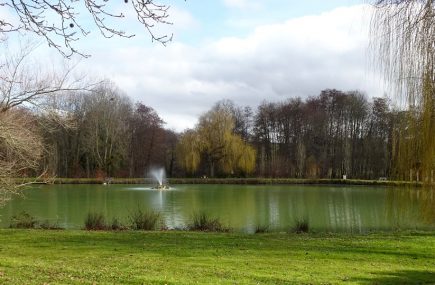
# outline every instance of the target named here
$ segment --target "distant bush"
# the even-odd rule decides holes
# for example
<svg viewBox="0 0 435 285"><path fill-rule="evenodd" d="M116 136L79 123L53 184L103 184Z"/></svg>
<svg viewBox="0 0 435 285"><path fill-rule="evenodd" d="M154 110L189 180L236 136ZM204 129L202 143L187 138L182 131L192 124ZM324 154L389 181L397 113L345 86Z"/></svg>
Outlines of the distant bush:
<svg viewBox="0 0 435 285"><path fill-rule="evenodd" d="M137 209L136 211L131 214L130 213L129 220L130 218L131 228L134 230L157 230L161 220L161 216L159 212L151 211L142 211L141 209Z"/></svg>
<svg viewBox="0 0 435 285"><path fill-rule="evenodd" d="M265 225L257 225L255 231L256 234L266 233L269 232L269 226Z"/></svg>
<svg viewBox="0 0 435 285"><path fill-rule="evenodd" d="M64 229L56 223L51 223L51 222L47 220L43 221L38 221L35 217L24 211L22 211L22 212L16 215L12 216L10 224L10 228L25 229L40 229L55 230Z"/></svg>
<svg viewBox="0 0 435 285"><path fill-rule="evenodd" d="M101 213L97 213L89 212L85 220L85 229L88 230L104 230L108 229L107 225L106 224L104 215Z"/></svg>
<svg viewBox="0 0 435 285"><path fill-rule="evenodd" d="M307 220L305 219L300 220L296 221L295 225L293 229L293 232L298 233L308 233L309 231L309 224Z"/></svg>
<svg viewBox="0 0 435 285"><path fill-rule="evenodd" d="M113 218L111 223L108 228L115 231L126 230L128 229L128 227L120 222L118 218Z"/></svg>
<svg viewBox="0 0 435 285"><path fill-rule="evenodd" d="M45 220L45 221L39 223L39 228L49 230L59 230L64 229L64 228L60 226L57 222L53 223L52 224L49 220Z"/></svg>
<svg viewBox="0 0 435 285"><path fill-rule="evenodd" d="M89 230L105 230L109 231L111 230L116 231L132 229L133 230L156 230L160 222L160 214L152 211L144 212L139 209L133 213L129 217L130 225L128 226L124 224L117 218L113 218L111 222L107 224L105 216L101 213L97 213L89 212L85 220L85 224L84 229Z"/></svg>
<svg viewBox="0 0 435 285"><path fill-rule="evenodd" d="M193 231L198 231L219 232L227 232L231 229L224 227L218 218L212 218L207 214L204 212L199 212L201 213L196 213L194 214L192 219L192 223L187 226L187 229Z"/></svg>
<svg viewBox="0 0 435 285"><path fill-rule="evenodd" d="M24 229L25 228L34 228L37 226L38 222L33 216L28 213L24 211L23 211L17 215L12 216L10 226L10 228L20 228Z"/></svg>

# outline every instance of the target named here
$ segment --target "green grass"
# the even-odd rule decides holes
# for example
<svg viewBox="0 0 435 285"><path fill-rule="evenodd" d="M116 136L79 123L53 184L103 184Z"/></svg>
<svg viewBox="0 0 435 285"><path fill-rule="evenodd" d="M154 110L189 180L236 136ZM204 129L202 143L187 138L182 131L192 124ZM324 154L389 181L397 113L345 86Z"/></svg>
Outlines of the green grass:
<svg viewBox="0 0 435 285"><path fill-rule="evenodd" d="M24 230L5 229L0 231L0 284L218 284L433 284L435 280L435 232L411 233L407 232L397 233L361 235L354 236L337 234L332 235L278 234L249 235L230 233L166 232L134 232L128 231L114 232L61 231Z"/></svg>

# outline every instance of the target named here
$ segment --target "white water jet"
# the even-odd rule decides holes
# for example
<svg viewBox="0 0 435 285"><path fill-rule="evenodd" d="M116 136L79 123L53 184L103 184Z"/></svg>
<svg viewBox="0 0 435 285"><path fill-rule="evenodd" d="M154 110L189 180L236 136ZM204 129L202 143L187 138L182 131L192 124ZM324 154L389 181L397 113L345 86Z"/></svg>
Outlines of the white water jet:
<svg viewBox="0 0 435 285"><path fill-rule="evenodd" d="M157 181L159 186L161 186L163 185L163 181L165 174L164 168L161 168L157 169L151 170L151 174Z"/></svg>
<svg viewBox="0 0 435 285"><path fill-rule="evenodd" d="M152 189L165 190L169 189L169 186L164 184L165 176L165 170L164 168L160 168L158 169L154 169L150 171L151 175L157 180L158 184L157 186Z"/></svg>

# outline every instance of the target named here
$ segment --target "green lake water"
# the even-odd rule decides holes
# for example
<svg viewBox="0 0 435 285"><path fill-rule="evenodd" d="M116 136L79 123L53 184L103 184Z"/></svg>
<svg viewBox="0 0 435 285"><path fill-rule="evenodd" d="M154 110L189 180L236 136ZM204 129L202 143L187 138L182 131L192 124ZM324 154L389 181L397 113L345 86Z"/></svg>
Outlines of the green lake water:
<svg viewBox="0 0 435 285"><path fill-rule="evenodd" d="M34 216L39 220L47 220L66 228L82 229L87 212L102 212L110 221L114 216L127 223L128 216L138 208L160 211L167 227L180 229L189 223L194 213L205 212L214 217L219 217L222 222L238 231L253 232L257 226L268 225L270 230L285 231L291 228L297 221L306 220L312 230L336 232L340 231L360 233L375 230L388 230L406 229L435 230L435 189L361 186L266 185L174 185L173 189L164 191L152 190L146 185L46 185L34 187L25 191L23 197L17 197L0 209L0 227L8 227L12 216L24 211Z"/></svg>

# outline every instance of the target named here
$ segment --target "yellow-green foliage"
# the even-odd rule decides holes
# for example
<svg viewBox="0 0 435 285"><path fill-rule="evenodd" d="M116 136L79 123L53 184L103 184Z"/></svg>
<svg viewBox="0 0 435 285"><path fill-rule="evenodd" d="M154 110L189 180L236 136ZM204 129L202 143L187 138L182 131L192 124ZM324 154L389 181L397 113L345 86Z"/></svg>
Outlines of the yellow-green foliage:
<svg viewBox="0 0 435 285"><path fill-rule="evenodd" d="M221 167L225 173L230 174L237 172L241 172L245 174L250 174L255 170L256 152L254 148L243 141L240 136L236 135L232 135L229 139L225 149L226 157L221 162Z"/></svg>
<svg viewBox="0 0 435 285"><path fill-rule="evenodd" d="M435 171L435 89L434 82L430 74L427 74L424 82L423 91L423 100L421 114L421 153L422 163L421 168L425 177L433 179L433 171Z"/></svg>
<svg viewBox="0 0 435 285"><path fill-rule="evenodd" d="M256 153L254 148L243 141L241 137L233 133L234 125L234 119L230 110L221 107L217 107L200 117L199 123L195 129L187 131L181 137L177 149L177 155L180 165L189 173L194 173L197 169L200 163L201 158L206 159L211 171L210 175L213 175L215 166L220 173L233 175L239 173L248 174L253 172L255 168Z"/></svg>
<svg viewBox="0 0 435 285"><path fill-rule="evenodd" d="M234 127L234 122L231 114L225 110L218 109L216 110L212 110L200 117L199 123L196 130L200 138L201 144L201 151L205 152L208 155L212 156L218 160L220 156L225 155L225 147L230 143L232 135L232 131Z"/></svg>
<svg viewBox="0 0 435 285"><path fill-rule="evenodd" d="M252 173L255 169L256 161L256 152L254 148L252 146L245 144L242 153L244 154L239 158L238 165L239 169L245 173L248 174Z"/></svg>
<svg viewBox="0 0 435 285"><path fill-rule="evenodd" d="M434 98L435 90L432 80L427 77L424 81L422 102L419 102L419 106L412 106L405 116L401 118L396 128L393 139L393 161L395 168L397 178L404 180L418 180L424 182L431 182L435 168L435 102Z"/></svg>
<svg viewBox="0 0 435 285"><path fill-rule="evenodd" d="M196 132L191 130L188 130L182 135L177 146L177 153L178 161L182 168L186 170L189 173L194 173L197 169L199 165L200 161L200 145L199 138Z"/></svg>
<svg viewBox="0 0 435 285"><path fill-rule="evenodd" d="M432 182L435 169L435 53L433 46L433 36L435 32L435 7L432 1L401 1L379 0L374 5L374 14L371 22L372 46L375 51L374 55L387 80L395 89L396 96L405 95L408 103L407 114L403 118L394 135L393 163L396 177L403 179L419 180L425 182Z"/></svg>

